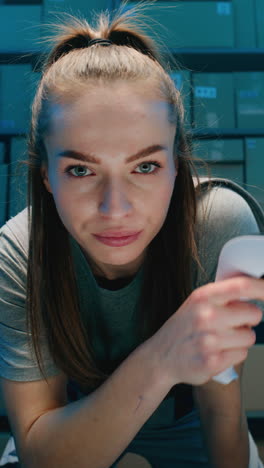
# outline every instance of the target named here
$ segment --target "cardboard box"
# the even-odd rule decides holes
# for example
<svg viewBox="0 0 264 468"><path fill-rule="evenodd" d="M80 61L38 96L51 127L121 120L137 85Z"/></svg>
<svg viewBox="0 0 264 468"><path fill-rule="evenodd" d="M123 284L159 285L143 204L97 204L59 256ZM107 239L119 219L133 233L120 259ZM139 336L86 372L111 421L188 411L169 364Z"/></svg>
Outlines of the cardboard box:
<svg viewBox="0 0 264 468"><path fill-rule="evenodd" d="M235 32L235 47L242 48L256 48L256 25L255 4L253 0L233 0Z"/></svg>
<svg viewBox="0 0 264 468"><path fill-rule="evenodd" d="M28 130L30 115L30 108L32 100L32 92L33 88L31 74L32 76L32 69L30 64L21 65L10 65L0 65L0 100L1 104L0 111L0 132L27 132Z"/></svg>
<svg viewBox="0 0 264 468"><path fill-rule="evenodd" d="M191 126L191 74L190 72L185 70L181 71L175 70L170 73L170 75L174 82L176 87L181 93L183 101L185 112L185 121L187 126Z"/></svg>
<svg viewBox="0 0 264 468"><path fill-rule="evenodd" d="M26 138L20 137L14 137L11 142L10 161L10 166L9 170L10 174L9 195L8 203L9 207L8 214L8 219L14 216L21 211L27 206L27 173L28 171L27 166L18 164L22 160L28 159L26 142Z"/></svg>
<svg viewBox="0 0 264 468"><path fill-rule="evenodd" d="M208 140L199 140L194 142L194 154L198 157L212 162L227 161L239 161L244 163L244 147L242 139L210 139Z"/></svg>
<svg viewBox="0 0 264 468"><path fill-rule="evenodd" d="M32 51L41 50L41 46L37 43L40 37L40 31L41 15L42 9L40 5L14 5L10 6L4 5L0 5L0 46L2 51L15 52Z"/></svg>
<svg viewBox="0 0 264 468"><path fill-rule="evenodd" d="M237 127L245 129L263 129L264 115L264 72L238 72L234 74L234 78L236 102L236 109Z"/></svg>
<svg viewBox="0 0 264 468"><path fill-rule="evenodd" d="M5 144L2 142L0 142L0 164L4 164L5 160Z"/></svg>
<svg viewBox="0 0 264 468"><path fill-rule="evenodd" d="M10 5L38 5L42 3L42 0L1 0L3 4Z"/></svg>
<svg viewBox="0 0 264 468"><path fill-rule="evenodd" d="M7 217L7 199L8 169L8 165L6 164L0 164L0 227L5 224Z"/></svg>
<svg viewBox="0 0 264 468"><path fill-rule="evenodd" d="M246 190L252 194L262 206L264 210L264 138L259 137L257 138L246 138L246 145L245 143L246 151Z"/></svg>
<svg viewBox="0 0 264 468"><path fill-rule="evenodd" d="M234 47L234 23L232 2L227 1L223 2L193 1L159 1L144 10L144 14L151 19L147 22L151 28L149 31L154 38L158 36L166 46L173 48L184 48L189 47L193 48L206 47ZM130 2L128 8L134 5L137 2Z"/></svg>
<svg viewBox="0 0 264 468"><path fill-rule="evenodd" d="M242 382L242 396L244 401L245 409L249 415L256 416L258 412L264 412L264 374L263 370L264 356L264 345L260 344L256 344L249 349L248 355L244 365L243 375Z"/></svg>
<svg viewBox="0 0 264 468"><path fill-rule="evenodd" d="M257 47L262 48L264 48L264 4L263 0L255 0L256 4L256 18L257 38Z"/></svg>
<svg viewBox="0 0 264 468"><path fill-rule="evenodd" d="M238 184L242 186L244 182L244 164L224 164L216 163L210 162L212 163L208 163L209 168L211 172L211 177L215 177L226 178L233 181ZM204 167L197 163L194 164L200 177L208 177L207 170L205 171Z"/></svg>
<svg viewBox="0 0 264 468"><path fill-rule="evenodd" d="M194 126L199 129L214 128L235 128L235 106L233 78L232 73L193 73L194 111Z"/></svg>
<svg viewBox="0 0 264 468"><path fill-rule="evenodd" d="M83 17L89 21L94 17L93 12L94 11L98 12L107 9L111 9L111 4L110 0L74 0L74 2L71 0L43 0L43 13L42 20L44 23L52 21L53 22L57 22L57 20L53 13L60 12L66 12L76 16L76 13L79 17Z"/></svg>

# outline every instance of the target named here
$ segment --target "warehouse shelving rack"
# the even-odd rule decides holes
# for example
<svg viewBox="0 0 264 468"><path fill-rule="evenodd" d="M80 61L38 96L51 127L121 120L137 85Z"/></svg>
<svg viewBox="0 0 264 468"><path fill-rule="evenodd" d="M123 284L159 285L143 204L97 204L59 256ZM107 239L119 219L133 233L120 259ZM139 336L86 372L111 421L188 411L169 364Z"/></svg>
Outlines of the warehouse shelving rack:
<svg viewBox="0 0 264 468"><path fill-rule="evenodd" d="M169 50L168 61L170 61L170 53L182 68L194 72L202 73L237 72L264 71L264 49L254 48L184 48L176 49L174 48ZM236 138L259 137L264 137L264 125L261 129L226 129L222 128L214 129L199 129L191 128L191 135L195 139ZM19 50L11 53L0 46L0 65L15 64L31 64L33 69L37 71L38 62L43 51ZM6 144L5 158L5 162L9 163L10 146L10 142L13 137L22 136L27 136L21 129L10 129L0 129L0 140ZM248 418L249 428L256 437L263 434L264 414L257 414ZM257 343L264 343L264 323L262 323L255 329L257 337ZM120 4L122 0L109 0L110 9L117 8ZM0 417L0 426L4 426L7 431L9 428L6 418ZM231 163L234 164L234 161L225 161L225 164Z"/></svg>

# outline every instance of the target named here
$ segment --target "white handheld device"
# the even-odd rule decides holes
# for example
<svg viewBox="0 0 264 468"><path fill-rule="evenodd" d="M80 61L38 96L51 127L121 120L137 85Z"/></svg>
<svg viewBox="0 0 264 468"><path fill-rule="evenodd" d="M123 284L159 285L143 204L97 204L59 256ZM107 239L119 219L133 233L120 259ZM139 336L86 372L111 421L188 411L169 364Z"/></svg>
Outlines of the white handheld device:
<svg viewBox="0 0 264 468"><path fill-rule="evenodd" d="M236 237L228 241L223 247L219 257L215 280L217 281L237 276L242 274L253 277L260 278L264 277L264 235L250 235L246 236L242 236ZM227 369L212 378L214 380L223 384L227 384L239 377L238 376L233 367ZM245 297L240 297L241 301L246 301L250 299Z"/></svg>

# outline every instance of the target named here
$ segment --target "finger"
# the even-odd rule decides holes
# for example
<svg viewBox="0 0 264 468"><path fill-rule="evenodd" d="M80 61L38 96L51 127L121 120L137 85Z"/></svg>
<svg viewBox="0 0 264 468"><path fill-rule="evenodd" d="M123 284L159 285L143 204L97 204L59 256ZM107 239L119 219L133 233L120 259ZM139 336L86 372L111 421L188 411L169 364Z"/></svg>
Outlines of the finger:
<svg viewBox="0 0 264 468"><path fill-rule="evenodd" d="M262 321L263 313L260 308L253 304L240 301L236 301L228 304L224 307L208 306L208 303L202 304L200 306L199 314L197 314L195 324L196 330L205 331L215 330L217 332L233 328L244 327L253 327L257 325Z"/></svg>
<svg viewBox="0 0 264 468"><path fill-rule="evenodd" d="M255 305L250 303L239 301L235 301L230 303L224 308L219 308L219 313L217 313L218 322L217 326L221 329L225 327L230 327L234 328L241 327L252 327L257 325L262 321L263 313L261 309Z"/></svg>
<svg viewBox="0 0 264 468"><path fill-rule="evenodd" d="M248 327L244 327L240 329L235 329L229 330L224 333L216 333L212 332L202 333L197 336L197 347L199 355L210 356L216 353L220 353L227 350L247 348L251 347L255 343L256 339L256 335L254 331Z"/></svg>
<svg viewBox="0 0 264 468"><path fill-rule="evenodd" d="M227 368L231 367L240 363L246 359L248 354L248 350L245 348L241 348L237 349L227 350L221 352L221 353L212 354L209 359L209 364L212 369L215 369L217 365L217 374L227 369ZM215 375L215 372L212 374Z"/></svg>
<svg viewBox="0 0 264 468"><path fill-rule="evenodd" d="M246 297L250 300L257 300L264 301L264 280L247 276L238 276L236 277L230 278L212 283L206 285L199 288L195 291L200 301L209 300L212 304L221 306L231 301L239 300L244 297Z"/></svg>

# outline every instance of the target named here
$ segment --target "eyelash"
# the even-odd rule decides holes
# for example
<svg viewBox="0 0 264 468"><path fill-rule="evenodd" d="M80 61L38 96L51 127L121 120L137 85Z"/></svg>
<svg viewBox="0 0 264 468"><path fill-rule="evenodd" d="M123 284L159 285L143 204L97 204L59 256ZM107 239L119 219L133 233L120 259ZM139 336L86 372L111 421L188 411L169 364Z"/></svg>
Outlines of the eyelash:
<svg viewBox="0 0 264 468"><path fill-rule="evenodd" d="M86 168L89 170L88 166L79 164L77 165L73 165L66 167L64 171L67 175L67 176L75 178L82 178L90 176L91 174L84 176L76 176L71 174L70 171L75 168L78 167ZM144 164L147 164L156 166L156 168L153 172L149 173L138 173L136 174L143 175L154 175L158 172L161 167L161 165L156 161L148 161L142 163L137 166L138 167Z"/></svg>

